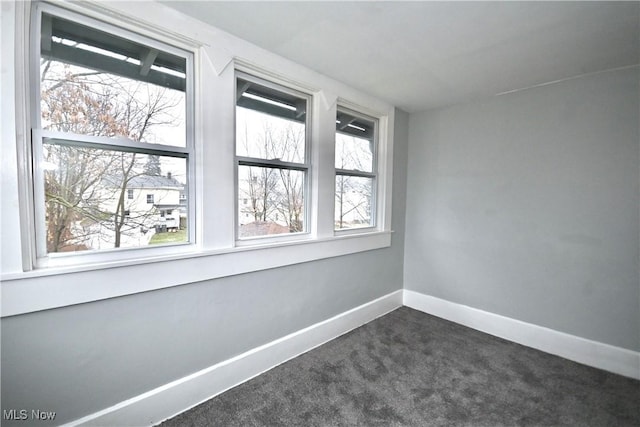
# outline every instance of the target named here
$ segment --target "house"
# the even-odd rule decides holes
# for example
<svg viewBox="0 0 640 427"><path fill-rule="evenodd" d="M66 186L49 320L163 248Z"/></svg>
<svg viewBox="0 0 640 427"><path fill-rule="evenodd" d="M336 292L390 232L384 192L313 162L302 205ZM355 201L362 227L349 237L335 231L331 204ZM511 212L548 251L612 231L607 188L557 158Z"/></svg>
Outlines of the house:
<svg viewBox="0 0 640 427"><path fill-rule="evenodd" d="M123 186L122 175L106 174L95 187L90 188L87 192L98 195L93 197L94 202L92 209L102 214L89 219L84 216L74 223L74 229L78 237L74 243L83 244L87 251L114 247L115 241L114 222L119 221L123 224L119 231L119 248L147 246L156 233L171 232L186 228L187 220L187 212L185 192L185 186L173 177L170 172L165 175L136 174L128 178Z"/></svg>
<svg viewBox="0 0 640 427"><path fill-rule="evenodd" d="M175 230L181 228L181 217L186 219L186 205L185 186L174 178L170 172L163 176L139 175L131 179L127 184L127 199L130 204L126 205L126 209L130 211L147 211L150 204L153 208L153 214L149 219L149 225L158 231Z"/></svg>
<svg viewBox="0 0 640 427"><path fill-rule="evenodd" d="M56 411L54 424L149 425L158 422L397 307L409 306L516 342L629 377L640 378L640 193L639 74L639 2L116 2L41 2L3 2L1 11L2 207L1 223L2 361L2 409ZM187 178L184 189L163 178L160 187L139 181L130 199L169 215L184 200L189 207L189 244L64 253L47 251L45 176L61 166L48 164L44 154L50 147L64 147L74 156L80 147L88 152L146 153L185 162ZM104 72L176 92L169 105L187 112L181 125L158 119L157 144L135 139L140 130L111 120L105 103L80 93L91 102L65 104L64 126L107 115L111 134L99 136L46 128L49 112L32 124L34 110L55 103L33 88L43 79L31 66L46 58L98 67ZM239 212L238 175L252 167L304 176L305 232L238 240ZM237 106L305 125L304 155L285 157L235 149ZM346 116L376 123L374 169L335 168L335 123ZM335 230L336 177L353 178L376 190L369 199L374 226ZM87 82L67 79L78 91ZM79 55L79 36L89 47ZM117 87L101 84L101 95ZM18 425L21 421L4 419L3 425ZM186 143L169 143L181 134Z"/></svg>

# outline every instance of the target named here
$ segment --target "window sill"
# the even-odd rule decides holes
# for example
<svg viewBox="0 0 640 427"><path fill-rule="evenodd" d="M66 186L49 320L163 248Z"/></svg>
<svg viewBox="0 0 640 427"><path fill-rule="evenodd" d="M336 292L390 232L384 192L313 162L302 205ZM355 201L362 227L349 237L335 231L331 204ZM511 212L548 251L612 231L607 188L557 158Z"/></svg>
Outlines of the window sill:
<svg viewBox="0 0 640 427"><path fill-rule="evenodd" d="M73 267L56 267L12 274L3 274L1 278L2 308L1 316L5 317L149 291L306 262L387 247L391 245L391 231L339 235L325 239L305 240L236 247L222 250L204 250L181 254Z"/></svg>

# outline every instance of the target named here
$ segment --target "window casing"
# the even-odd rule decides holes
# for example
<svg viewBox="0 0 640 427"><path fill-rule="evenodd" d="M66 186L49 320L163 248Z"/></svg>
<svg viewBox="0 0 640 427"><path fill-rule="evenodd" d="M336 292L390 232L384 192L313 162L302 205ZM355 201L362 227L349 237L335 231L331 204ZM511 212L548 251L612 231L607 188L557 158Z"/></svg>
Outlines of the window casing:
<svg viewBox="0 0 640 427"><path fill-rule="evenodd" d="M236 237L240 240L278 235L309 233L308 199L309 195L310 146L309 142L310 96L244 73L238 73L236 81L236 172L237 212Z"/></svg>
<svg viewBox="0 0 640 427"><path fill-rule="evenodd" d="M361 228L371 228L376 227L377 164L378 126L378 119L339 106L336 116L335 151L335 227L336 231Z"/></svg>
<svg viewBox="0 0 640 427"><path fill-rule="evenodd" d="M187 130L192 120L192 94L193 54L102 22L39 2L32 10L32 101L31 106L34 208L35 212L36 266L55 265L55 260L75 254L92 254L117 249L150 248L153 243L152 232L160 216L155 204L178 205L180 192L186 191L193 167L193 145L191 132ZM184 225L188 230L172 243L193 242L193 214L187 205L183 205ZM134 197L134 189L147 193L146 200Z"/></svg>

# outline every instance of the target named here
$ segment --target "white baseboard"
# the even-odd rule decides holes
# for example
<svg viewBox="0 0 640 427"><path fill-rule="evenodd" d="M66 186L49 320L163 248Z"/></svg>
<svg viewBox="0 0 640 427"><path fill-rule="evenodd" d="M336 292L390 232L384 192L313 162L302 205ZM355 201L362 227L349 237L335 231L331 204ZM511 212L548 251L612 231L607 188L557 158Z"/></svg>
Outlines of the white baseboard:
<svg viewBox="0 0 640 427"><path fill-rule="evenodd" d="M402 289L274 341L180 379L167 384L101 411L71 422L66 426L148 426L153 425L187 410L270 369L371 321L402 306L403 294Z"/></svg>
<svg viewBox="0 0 640 427"><path fill-rule="evenodd" d="M499 315L408 290L403 290L403 302L405 306L514 342L587 365L636 379L640 379L640 353L630 350L594 341Z"/></svg>
<svg viewBox="0 0 640 427"><path fill-rule="evenodd" d="M110 407L67 424L65 426L109 426L120 425L151 426L187 410L272 368L373 320L404 305L417 310L499 337L591 366L640 380L640 353L564 333L408 290L399 290L326 320L234 357Z"/></svg>

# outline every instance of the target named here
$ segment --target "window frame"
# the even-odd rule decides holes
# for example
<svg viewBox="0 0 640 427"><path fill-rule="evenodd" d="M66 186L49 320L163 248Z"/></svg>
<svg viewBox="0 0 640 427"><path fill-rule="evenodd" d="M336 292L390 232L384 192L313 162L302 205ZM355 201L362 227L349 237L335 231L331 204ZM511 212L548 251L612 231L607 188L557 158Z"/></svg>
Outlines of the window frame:
<svg viewBox="0 0 640 427"><path fill-rule="evenodd" d="M361 171L354 169L344 169L336 168L334 159L334 191L338 176L345 176L367 178L371 179L372 183L370 207L370 220L369 225L361 227L345 228L339 229L334 227L334 231L336 235L346 234L363 233L370 232L381 228L378 216L379 180L379 171L378 156L380 141L380 127L381 117L377 117L363 112L355 108L343 105L339 102L336 109L336 120L339 112L343 112L353 117L373 122L374 126L373 132L372 163L371 172ZM339 133L336 128L335 137ZM335 146L337 138L334 138L334 146Z"/></svg>
<svg viewBox="0 0 640 427"><path fill-rule="evenodd" d="M302 240L311 238L313 227L311 209L312 205L311 201L313 184L312 179L312 154L313 144L312 140L313 102L313 95L305 91L287 84L272 77L265 76L257 70L246 71L236 66L234 76L234 91L236 102L234 106L234 191L235 195L234 204L234 227L235 245L240 247L261 244ZM279 92L301 98L306 101L304 158L304 163L265 159L254 157L237 155L237 147L238 139L236 134L238 99L237 82L239 78ZM303 193L303 214L304 227L303 231L277 234L241 237L239 220L240 210L240 193L239 172L240 166L259 167L274 169L295 170L303 172L304 176Z"/></svg>
<svg viewBox="0 0 640 427"><path fill-rule="evenodd" d="M44 170L41 164L46 139L66 141L61 145L110 150L116 152L131 152L186 159L186 192L192 192L195 185L195 148L193 127L195 122L195 52L184 47L178 47L158 37L138 33L112 22L45 2L36 2L27 10L31 29L28 33L29 95L27 102L27 129L31 130L29 143L30 171L28 178L33 216L32 233L31 268L36 269L54 267L77 266L116 261L134 256L142 258L173 253L178 254L190 250L197 245L196 221L194 197L187 197L188 241L169 244L88 250L75 252L48 252L45 219L46 203L44 191ZM42 18L44 14L88 26L123 39L181 57L185 59L185 146L147 143L120 137L108 137L87 135L43 129L41 123L41 91L40 78Z"/></svg>

